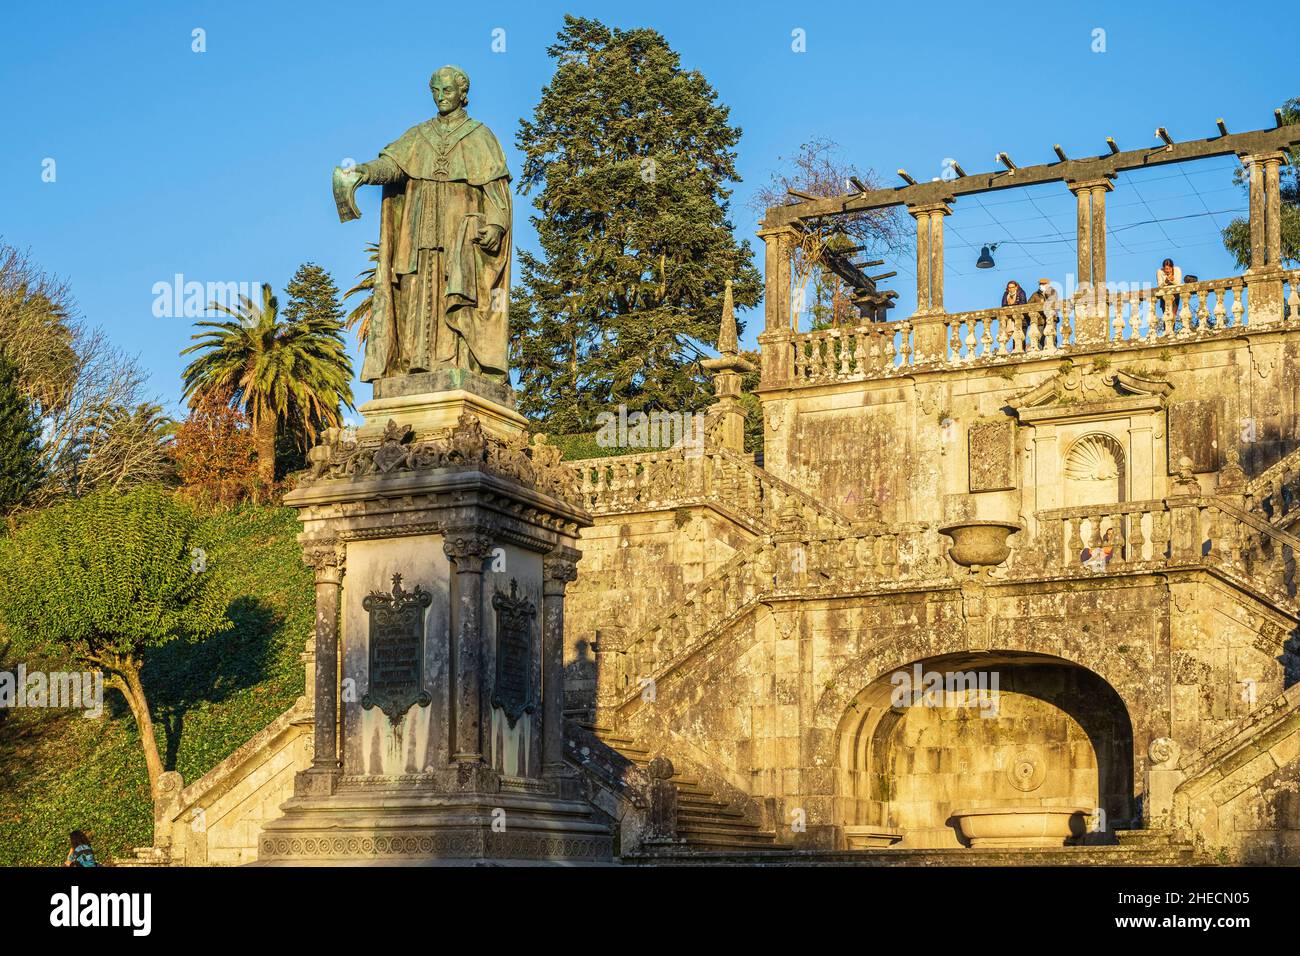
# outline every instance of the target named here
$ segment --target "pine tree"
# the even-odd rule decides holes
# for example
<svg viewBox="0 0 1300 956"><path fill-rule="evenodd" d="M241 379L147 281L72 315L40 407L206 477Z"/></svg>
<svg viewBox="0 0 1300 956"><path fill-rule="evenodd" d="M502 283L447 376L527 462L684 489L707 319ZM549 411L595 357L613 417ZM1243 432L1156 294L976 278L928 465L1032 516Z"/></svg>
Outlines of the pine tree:
<svg viewBox="0 0 1300 956"><path fill-rule="evenodd" d="M762 295L749 242L736 242L728 216L731 183L738 181L734 149L742 132L728 123L729 112L699 71L685 70L663 36L653 30L613 30L596 21L569 16L548 54L558 63L531 120L522 121L516 142L526 157L518 185L522 193L539 189L534 218L542 255L519 254L522 284L512 303L514 363L520 374L524 412L554 431L590 430L597 412L623 402L632 410L694 411L708 403L710 390L687 339L713 343L718 331L724 282L733 279L736 306L753 307Z"/></svg>
<svg viewBox="0 0 1300 956"><path fill-rule="evenodd" d="M38 484L40 478L39 455L39 427L32 407L21 386L17 365L0 355L0 513L8 512L21 503Z"/></svg>

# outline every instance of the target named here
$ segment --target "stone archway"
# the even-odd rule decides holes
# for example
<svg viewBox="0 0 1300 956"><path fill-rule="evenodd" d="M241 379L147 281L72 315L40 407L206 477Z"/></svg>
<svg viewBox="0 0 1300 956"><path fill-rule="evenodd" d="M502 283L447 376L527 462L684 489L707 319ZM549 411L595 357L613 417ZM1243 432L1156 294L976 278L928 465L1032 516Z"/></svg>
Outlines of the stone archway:
<svg viewBox="0 0 1300 956"><path fill-rule="evenodd" d="M1129 824L1136 815L1133 788L1133 729L1128 712L1116 691L1093 671L1054 656L1014 652L991 652L978 654L950 654L917 661L880 676L860 692L846 710L839 726L843 825L852 845L893 845L903 848L957 848L965 844L952 815L953 810L983 807L1089 807L1108 833Z"/></svg>

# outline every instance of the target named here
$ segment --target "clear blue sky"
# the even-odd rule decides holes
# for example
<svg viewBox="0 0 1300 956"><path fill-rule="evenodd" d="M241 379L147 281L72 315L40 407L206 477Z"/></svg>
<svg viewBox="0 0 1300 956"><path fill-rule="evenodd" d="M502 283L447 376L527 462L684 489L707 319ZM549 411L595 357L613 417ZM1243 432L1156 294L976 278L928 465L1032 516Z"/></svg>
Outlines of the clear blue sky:
<svg viewBox="0 0 1300 956"><path fill-rule="evenodd" d="M1177 139L1212 135L1217 116L1234 132L1271 125L1271 109L1300 91L1297 18L1286 8L1219 3L839 3L697 2L593 3L263 2L81 2L7 5L0 41L0 86L4 91L4 147L0 151L0 235L70 281L83 313L141 359L157 397L174 410L190 319L153 317L153 285L178 273L200 281L270 281L279 292L299 262L317 260L346 288L365 263L363 244L375 234L377 198L364 196L362 221L340 225L329 194L329 169L349 157L362 162L432 110L426 79L437 65L456 62L473 78L471 112L498 132L513 170L520 168L513 135L553 70L545 51L568 12L662 31L687 67L702 70L743 130L732 216L739 235L752 238L759 218L748 202L778 162L811 136L828 136L843 146L843 158L893 184L900 166L919 179L938 176L950 156L969 172L993 167L994 154L1005 149L1021 165L1050 161L1054 142L1074 157L1100 153L1109 134L1125 149L1147 144L1160 124ZM1231 159L1122 177L1110 197L1110 279L1148 282L1167 249L1187 271L1209 279L1234 272L1215 234L1246 199L1231 183ZM990 307L1008 277L1029 285L1041 274L1062 281L1073 268L1073 200L1059 184L962 201L947 224L948 310ZM975 272L979 244L1010 237L1026 241L998 249L998 270ZM913 267L899 264L900 316L914 303ZM516 204L517 243L531 247L530 198ZM206 53L191 52L193 29L206 30ZM506 52L491 51L495 28L505 29ZM794 29L806 32L806 52L791 51ZM46 158L56 161L56 181L41 181ZM751 344L762 320L754 311L745 338ZM1097 29L1105 30L1105 52L1092 52Z"/></svg>

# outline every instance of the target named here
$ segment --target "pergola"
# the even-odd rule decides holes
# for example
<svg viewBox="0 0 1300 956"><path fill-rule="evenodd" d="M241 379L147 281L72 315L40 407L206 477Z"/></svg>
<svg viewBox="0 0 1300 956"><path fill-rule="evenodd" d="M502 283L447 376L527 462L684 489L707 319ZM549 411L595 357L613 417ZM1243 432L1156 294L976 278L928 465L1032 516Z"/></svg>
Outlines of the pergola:
<svg viewBox="0 0 1300 956"><path fill-rule="evenodd" d="M1106 152L1098 156L1072 159L1056 144L1056 162L1020 167L1004 152L997 155L1003 169L969 174L953 163L955 177L920 183L900 168L903 186L869 189L854 181L857 191L827 198L795 196L802 201L768 208L758 234L765 242L765 330L759 342L774 342L795 335L790 293L792 255L807 227L831 218L902 205L916 221L917 310L911 317L920 329L926 317L944 316L944 220L960 197L1062 181L1077 199L1078 286L1104 301L1106 277L1106 195L1118 173L1235 154L1248 171L1251 260L1247 275L1281 271L1281 232L1280 165L1291 162L1290 148L1300 145L1300 125L1283 125L1282 112L1275 110L1275 128L1229 134L1223 119L1217 121L1218 134L1208 138L1176 142L1163 126L1155 131L1158 144L1124 151L1108 136ZM878 292L874 282L887 276L868 277L862 269L879 263L855 263L844 254L823 263L869 299L863 314L882 319L893 293ZM764 378L786 377L779 368L768 374L766 360Z"/></svg>

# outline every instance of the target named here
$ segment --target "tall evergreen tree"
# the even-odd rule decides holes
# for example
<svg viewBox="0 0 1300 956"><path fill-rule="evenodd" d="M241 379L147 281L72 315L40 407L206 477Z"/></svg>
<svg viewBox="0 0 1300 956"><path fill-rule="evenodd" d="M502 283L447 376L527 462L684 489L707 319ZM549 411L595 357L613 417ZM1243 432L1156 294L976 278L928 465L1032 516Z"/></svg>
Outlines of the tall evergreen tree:
<svg viewBox="0 0 1300 956"><path fill-rule="evenodd" d="M688 338L712 344L718 333L724 282L732 278L736 306L751 307L760 299L761 285L748 242L736 242L728 216L731 183L738 181L734 150L742 131L728 123L729 112L700 72L685 69L662 35L650 29L614 30L597 21L569 16L548 53L558 63L531 120L522 121L516 143L526 156L518 187L525 194L537 189L535 224L542 254L519 253L522 285L512 303L514 363L521 376L524 412L559 432L591 429L596 413L620 402L632 409L695 410L708 402L709 389Z"/></svg>
<svg viewBox="0 0 1300 956"><path fill-rule="evenodd" d="M38 484L41 474L39 464L39 427L30 401L24 393L17 366L0 354L0 513L8 512L23 501Z"/></svg>

